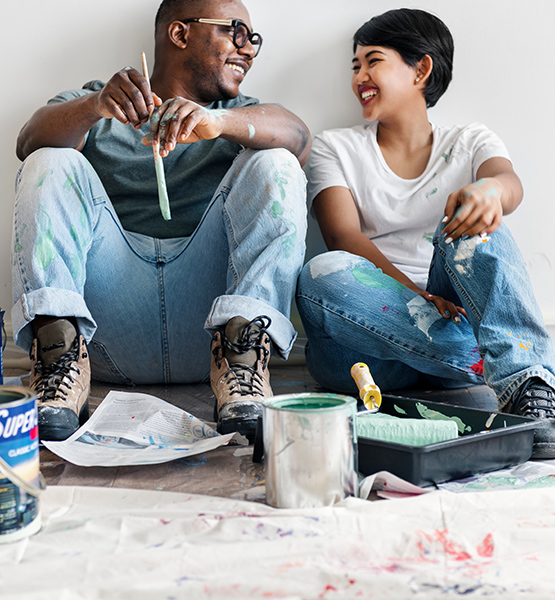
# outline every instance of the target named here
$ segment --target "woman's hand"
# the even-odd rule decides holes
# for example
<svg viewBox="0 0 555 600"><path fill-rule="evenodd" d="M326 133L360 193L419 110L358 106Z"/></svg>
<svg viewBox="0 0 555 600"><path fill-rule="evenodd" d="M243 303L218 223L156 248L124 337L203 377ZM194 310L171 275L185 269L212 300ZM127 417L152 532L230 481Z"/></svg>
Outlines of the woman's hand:
<svg viewBox="0 0 555 600"><path fill-rule="evenodd" d="M462 236L470 237L480 234L487 234L494 231L500 226L504 212L502 201L504 190L502 183L494 177L487 177L466 186L449 195L445 209L445 216L443 220L447 224L441 233L446 235L447 244Z"/></svg>
<svg viewBox="0 0 555 600"><path fill-rule="evenodd" d="M429 292L418 292L422 297L428 301L433 303L444 318L450 318L453 322L457 324L461 322L461 314L466 318L466 312L462 307L458 307L451 302L439 296L430 294Z"/></svg>

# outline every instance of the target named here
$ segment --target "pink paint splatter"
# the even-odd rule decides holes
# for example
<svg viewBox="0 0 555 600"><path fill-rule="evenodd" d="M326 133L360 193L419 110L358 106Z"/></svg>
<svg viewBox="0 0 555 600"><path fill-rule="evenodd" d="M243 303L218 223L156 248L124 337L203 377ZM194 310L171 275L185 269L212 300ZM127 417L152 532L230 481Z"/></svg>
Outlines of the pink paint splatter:
<svg viewBox="0 0 555 600"><path fill-rule="evenodd" d="M421 532L424 538L429 542L434 542L438 543L445 553L451 558L457 561L465 561L470 559L471 555L463 550L459 544L448 538L448 532L447 528L442 530L435 530L433 535L428 534ZM420 561L426 561L431 560L425 556L430 554L430 549L426 548L421 541L418 544L418 548L420 552Z"/></svg>
<svg viewBox="0 0 555 600"><path fill-rule="evenodd" d="M435 533L436 540L442 544L445 552L458 561L462 561L467 560L471 558L470 554L462 550L459 544L447 538L448 530L444 529L442 530L436 530Z"/></svg>
<svg viewBox="0 0 555 600"><path fill-rule="evenodd" d="M329 592L332 591L336 592L338 590L335 587L329 584L327 584L323 592L317 597L322 598Z"/></svg>
<svg viewBox="0 0 555 600"><path fill-rule="evenodd" d="M479 556L486 557L493 557L494 547L493 537L490 532L484 539L477 547L477 552Z"/></svg>

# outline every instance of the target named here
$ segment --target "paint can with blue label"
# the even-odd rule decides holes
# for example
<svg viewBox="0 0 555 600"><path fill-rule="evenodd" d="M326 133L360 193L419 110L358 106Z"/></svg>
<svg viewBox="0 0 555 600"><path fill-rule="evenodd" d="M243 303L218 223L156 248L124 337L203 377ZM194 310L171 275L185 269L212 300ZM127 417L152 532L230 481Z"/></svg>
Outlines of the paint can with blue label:
<svg viewBox="0 0 555 600"><path fill-rule="evenodd" d="M45 487L44 480L40 474L39 455L38 420L36 398L31 391L21 387L0 386L0 543L14 542L37 532L40 528L39 495Z"/></svg>

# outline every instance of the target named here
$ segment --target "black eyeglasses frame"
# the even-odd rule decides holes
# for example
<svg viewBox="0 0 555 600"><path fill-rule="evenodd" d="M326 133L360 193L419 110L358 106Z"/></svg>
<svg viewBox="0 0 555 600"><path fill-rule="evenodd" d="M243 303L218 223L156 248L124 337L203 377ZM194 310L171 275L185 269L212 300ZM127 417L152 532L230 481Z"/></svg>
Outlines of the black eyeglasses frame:
<svg viewBox="0 0 555 600"><path fill-rule="evenodd" d="M237 49L243 48L246 44L248 40L256 51L254 57L258 56L262 45L263 39L259 33L251 32L248 26L242 21L238 19L217 19L195 18L184 19L179 21L185 24L193 22L200 23L223 26L232 27L234 28L233 37L233 43ZM247 32L247 36L242 44L237 43L238 27L240 26L244 26Z"/></svg>

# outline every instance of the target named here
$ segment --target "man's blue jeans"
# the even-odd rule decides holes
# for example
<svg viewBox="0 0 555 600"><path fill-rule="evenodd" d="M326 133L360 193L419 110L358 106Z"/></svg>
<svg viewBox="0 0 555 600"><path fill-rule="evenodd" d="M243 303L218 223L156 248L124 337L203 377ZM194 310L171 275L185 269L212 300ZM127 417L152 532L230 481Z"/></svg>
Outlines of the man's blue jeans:
<svg viewBox="0 0 555 600"><path fill-rule="evenodd" d="M239 315L250 320L263 313L273 320L268 332L278 355L286 358L297 335L288 318L296 283L304 259L306 226L305 177L295 157L285 149L241 152L222 181L194 234L187 238L157 239L124 231L102 184L89 162L76 150L47 148L35 152L23 163L17 178L13 246L13 300L12 319L15 342L29 350L33 337L31 322L36 315L75 317L89 346L93 378L114 383L186 383L206 380L210 367L210 332L225 325L230 318Z"/></svg>
<svg viewBox="0 0 555 600"><path fill-rule="evenodd" d="M337 391L357 392L350 374L351 365L360 361L367 363L378 386L386 391L414 385L424 380L450 387L487 383L495 392L502 409L526 379L536 376L555 388L555 355L552 341L544 326L520 252L505 224L485 238L479 236L446 244L440 233L444 225L440 223L434 237L434 255L429 274L428 291L452 301L466 310L467 316L458 324L441 316L435 305L400 284L365 259L343 252L330 252L316 257L305 266L298 282L297 304L308 337L307 362L312 376L323 385Z"/></svg>

